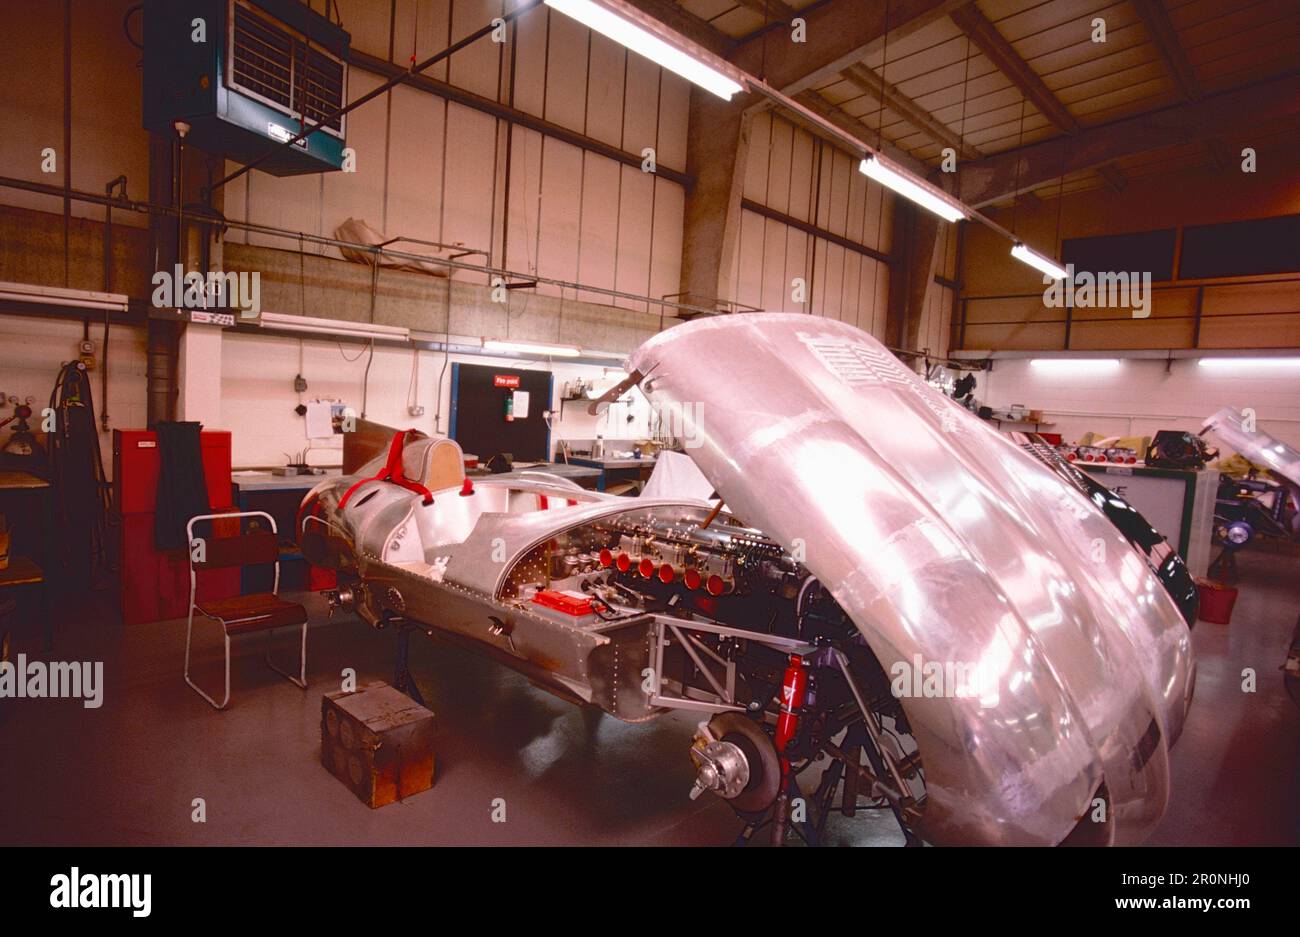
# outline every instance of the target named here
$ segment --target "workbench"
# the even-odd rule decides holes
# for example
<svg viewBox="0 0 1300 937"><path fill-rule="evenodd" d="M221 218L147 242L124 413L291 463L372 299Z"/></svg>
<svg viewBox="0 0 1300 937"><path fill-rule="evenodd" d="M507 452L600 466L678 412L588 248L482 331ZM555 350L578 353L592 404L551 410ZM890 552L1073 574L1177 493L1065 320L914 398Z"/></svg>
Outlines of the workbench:
<svg viewBox="0 0 1300 937"><path fill-rule="evenodd" d="M647 480L656 463L656 458L611 458L593 459L589 457L569 456L568 465L597 469L599 473L596 480L596 490L605 491L609 483L628 480L635 480L643 482Z"/></svg>
<svg viewBox="0 0 1300 937"><path fill-rule="evenodd" d="M46 649L51 649L53 636L49 602L49 532L52 522L52 513L49 495L51 490L50 482L23 471L0 471L0 513L4 514L11 531L8 568L0 571L0 590L35 589L39 594L39 611ZM34 510L15 512L8 505L23 495L33 496L37 502ZM32 554L39 555L39 561Z"/></svg>
<svg viewBox="0 0 1300 937"><path fill-rule="evenodd" d="M584 465L557 463L537 463L535 464L517 464L511 472L493 475L485 470L473 470L467 473L472 477L486 477L508 479L526 477L525 472L545 472L574 482L584 488L597 487L601 473L600 469Z"/></svg>
<svg viewBox="0 0 1300 937"><path fill-rule="evenodd" d="M265 511L275 519L280 547L282 582L286 588L305 588L307 583L305 560L297 545L297 512L303 498L310 490L323 481L341 476L341 469L327 469L324 475L277 475L269 472L233 473L231 480L233 502L239 511ZM269 591L260 580L267 578L267 571L254 567L244 567L241 572L241 591Z"/></svg>

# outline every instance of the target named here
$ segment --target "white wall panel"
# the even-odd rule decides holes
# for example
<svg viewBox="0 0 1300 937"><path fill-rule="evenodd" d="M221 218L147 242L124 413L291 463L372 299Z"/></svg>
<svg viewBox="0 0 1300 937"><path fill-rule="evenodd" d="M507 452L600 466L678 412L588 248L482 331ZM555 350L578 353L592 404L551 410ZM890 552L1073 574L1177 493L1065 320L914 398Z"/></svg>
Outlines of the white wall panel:
<svg viewBox="0 0 1300 937"><path fill-rule="evenodd" d="M487 249L490 245L492 232L491 210L493 194L492 169L495 155L496 123L493 117L454 103L449 105L447 117L448 155L446 166L446 181L443 193L443 240L451 243L462 242L471 247Z"/></svg>
<svg viewBox="0 0 1300 937"><path fill-rule="evenodd" d="M760 204L766 204L768 184L768 170L770 159L772 117L767 111L754 116L750 122L748 154L744 169L743 186L743 196Z"/></svg>
<svg viewBox="0 0 1300 937"><path fill-rule="evenodd" d="M580 283L611 289L615 287L615 277L619 214L618 192L621 165L588 153L585 160L581 210ZM609 299L598 294L583 292L578 298L587 301L608 303Z"/></svg>
<svg viewBox="0 0 1300 937"><path fill-rule="evenodd" d="M788 305L789 289L785 271L789 226L768 219L763 219L763 239L761 305L767 311L784 311Z"/></svg>
<svg viewBox="0 0 1300 937"><path fill-rule="evenodd" d="M765 231L763 217L750 212L742 212L738 241L737 282L734 297L737 302L749 306L762 308L761 288Z"/></svg>
<svg viewBox="0 0 1300 937"><path fill-rule="evenodd" d="M683 187L656 177L654 192L654 232L648 293L652 296L661 297L679 292L682 242L682 223L685 194Z"/></svg>
<svg viewBox="0 0 1300 937"><path fill-rule="evenodd" d="M807 286L811 245L811 238L803 231L793 228L787 228L787 236L784 269L785 269L785 290L781 307L784 311L795 312L810 312L810 304L807 291ZM804 282L804 302L796 303L792 296L792 281L796 278L802 278Z"/></svg>
<svg viewBox="0 0 1300 937"><path fill-rule="evenodd" d="M663 72L660 90L658 136L658 154L660 164L682 171L686 170L687 156L687 141L689 110L690 83L670 72Z"/></svg>
<svg viewBox="0 0 1300 937"><path fill-rule="evenodd" d="M654 177L636 168L622 166L618 233L616 290L643 294L648 289ZM647 309L644 303L620 298L615 301L616 305L634 309Z"/></svg>
<svg viewBox="0 0 1300 937"><path fill-rule="evenodd" d="M644 148L657 146L659 87L660 69L648 60L638 55L628 55L627 62L622 148L639 156Z"/></svg>
<svg viewBox="0 0 1300 937"><path fill-rule="evenodd" d="M501 58L507 44L491 42L490 38L479 40L456 52L449 59L449 81L455 85L491 99L497 99ZM492 19L501 16L501 0L456 0L452 6L451 39L453 43L489 25ZM409 62L409 49L397 48L395 58L400 63ZM427 57L429 53L421 52L420 58Z"/></svg>
<svg viewBox="0 0 1300 937"><path fill-rule="evenodd" d="M862 307L860 293L860 279L864 261L872 262L859 253L845 250L841 276L841 320L861 328Z"/></svg>
<svg viewBox="0 0 1300 937"><path fill-rule="evenodd" d="M546 94L546 74L547 54L546 37L549 8L539 7L526 12L512 22L510 34L513 38L513 47L506 50L507 70L512 57L514 62L513 97L512 104L517 108L538 116L542 116Z"/></svg>
<svg viewBox="0 0 1300 937"><path fill-rule="evenodd" d="M539 202L541 179L543 139L541 134L515 126L512 135L508 205L508 240L505 259L505 266L512 271L534 274L538 272L537 265ZM465 164L462 171L473 175L473 168Z"/></svg>
<svg viewBox="0 0 1300 937"><path fill-rule="evenodd" d="M587 41L590 31L568 16L553 13L550 17L546 79L545 118L568 128L582 132L586 118L587 100L585 92L587 81Z"/></svg>
<svg viewBox="0 0 1300 937"><path fill-rule="evenodd" d="M790 186L788 215L806 222L811 221L812 200L812 186L815 151L814 137L802 129L796 129L794 136L790 170Z"/></svg>
<svg viewBox="0 0 1300 937"><path fill-rule="evenodd" d="M624 47L598 34L590 34L590 63L588 72L585 120L585 134L610 145L621 146L623 131L623 101L625 65L628 55ZM582 50L575 50L575 54L586 56Z"/></svg>
<svg viewBox="0 0 1300 937"><path fill-rule="evenodd" d="M543 156L540 223L539 229L543 234L538 243L538 272L543 275L576 282L578 271L580 213L583 155L578 148L554 139L545 139ZM539 291L559 294L558 288L548 287L539 284Z"/></svg>
<svg viewBox="0 0 1300 937"><path fill-rule="evenodd" d="M445 107L442 101L414 89L399 86L393 90L392 114L393 126L389 147L389 173L385 232L390 236L399 235L427 240L439 240L442 202L444 139L443 122ZM417 246L406 245L409 249L420 250ZM488 247L486 240L477 246Z"/></svg>
<svg viewBox="0 0 1300 937"><path fill-rule="evenodd" d="M770 120L770 137L765 204L769 207L788 214L790 203L790 191L792 186L791 163L794 127L785 120Z"/></svg>

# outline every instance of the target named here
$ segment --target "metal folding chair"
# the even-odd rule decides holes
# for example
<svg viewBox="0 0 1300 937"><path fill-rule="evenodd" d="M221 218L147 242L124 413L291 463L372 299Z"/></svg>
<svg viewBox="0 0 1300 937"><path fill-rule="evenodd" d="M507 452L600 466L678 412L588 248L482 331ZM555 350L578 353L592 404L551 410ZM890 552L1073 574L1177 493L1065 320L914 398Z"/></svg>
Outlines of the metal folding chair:
<svg viewBox="0 0 1300 937"><path fill-rule="evenodd" d="M300 665L297 678L274 664L269 648L264 658L271 669L303 689L307 688L306 671L307 612L301 604L288 602L279 597L280 568L277 530L274 518L264 511L202 515L191 518L186 527L189 546L190 593L187 626L184 676L186 683L216 709L224 709L230 701L231 636L262 631L271 632L280 627L301 626ZM225 695L220 703L197 685L190 677L191 647L195 611L221 625L224 641ZM197 574L202 570L274 564L274 581L271 591L196 602ZM194 539L194 524L201 521L241 519L251 517L264 518L271 529L227 537L211 537L199 542Z"/></svg>

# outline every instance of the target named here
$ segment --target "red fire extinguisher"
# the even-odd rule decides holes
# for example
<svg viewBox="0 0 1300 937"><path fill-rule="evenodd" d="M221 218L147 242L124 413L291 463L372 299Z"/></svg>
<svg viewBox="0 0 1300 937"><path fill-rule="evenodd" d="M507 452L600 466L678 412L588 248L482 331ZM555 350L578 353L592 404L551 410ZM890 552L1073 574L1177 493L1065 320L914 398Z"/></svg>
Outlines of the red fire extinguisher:
<svg viewBox="0 0 1300 937"><path fill-rule="evenodd" d="M509 392L506 397L505 404L505 420L508 422L513 422L514 418L513 411L513 392Z"/></svg>

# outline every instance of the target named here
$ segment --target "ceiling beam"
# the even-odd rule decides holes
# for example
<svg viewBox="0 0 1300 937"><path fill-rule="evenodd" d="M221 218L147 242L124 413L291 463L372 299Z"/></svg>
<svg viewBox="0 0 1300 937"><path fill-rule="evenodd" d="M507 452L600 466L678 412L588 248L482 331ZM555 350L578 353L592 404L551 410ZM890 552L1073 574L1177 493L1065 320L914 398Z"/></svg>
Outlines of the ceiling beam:
<svg viewBox="0 0 1300 937"><path fill-rule="evenodd" d="M1118 158L1157 149L1209 139L1300 115L1300 72L1293 72L1284 76L1145 114L1086 129L1068 137L1059 137L967 163L959 174L959 197L970 206L977 208L1040 185L1067 173L1095 168Z"/></svg>
<svg viewBox="0 0 1300 937"><path fill-rule="evenodd" d="M832 104L814 91L806 90L793 95L794 99L814 113L853 136L872 144L876 137L873 131L858 119ZM930 168L905 151L885 139L880 146L884 154L896 163L923 177L929 172ZM801 119L798 113L783 114L806 128L816 136L823 138L848 152L848 148L841 139L836 138L813 122ZM864 153L850 153L860 159Z"/></svg>
<svg viewBox="0 0 1300 937"><path fill-rule="evenodd" d="M1205 146L1209 156L1211 167L1218 172L1223 172L1231 166L1232 162L1227 146L1222 139L1214 136L1205 141Z"/></svg>
<svg viewBox="0 0 1300 937"><path fill-rule="evenodd" d="M1078 124L1067 109L972 1L951 13L952 20L1034 106L1061 132L1071 133L1078 129Z"/></svg>
<svg viewBox="0 0 1300 937"><path fill-rule="evenodd" d="M671 0L624 0L627 4L656 19L686 38L713 53L725 58L735 46L735 42L707 21Z"/></svg>
<svg viewBox="0 0 1300 937"><path fill-rule="evenodd" d="M1150 39L1156 48L1185 100L1196 101L1203 97L1192 66L1180 41L1162 0L1131 0L1147 31Z"/></svg>
<svg viewBox="0 0 1300 937"><path fill-rule="evenodd" d="M926 110L885 80L878 73L861 63L851 65L842 73L845 78L865 93L901 117L941 146L950 147L964 159L978 159L982 154L977 148L964 142L958 134L936 119Z"/></svg>
<svg viewBox="0 0 1300 937"><path fill-rule="evenodd" d="M768 35L775 30L788 30L788 23L776 23L742 40L728 58L733 64L764 79L775 88L789 95L820 84L861 59L865 50L882 39L886 32L886 13L890 39L896 40L948 14L968 0L893 0L889 4L878 2L864 3L859 0L826 0L798 13L806 22L807 42L776 41Z"/></svg>
<svg viewBox="0 0 1300 937"><path fill-rule="evenodd" d="M1105 163L1096 168L1097 173L1106 184L1116 193L1122 192L1126 186L1127 180L1120 168L1113 163Z"/></svg>
<svg viewBox="0 0 1300 937"><path fill-rule="evenodd" d="M740 5L765 16L771 20L788 24L799 15L797 11L782 0L736 0Z"/></svg>

